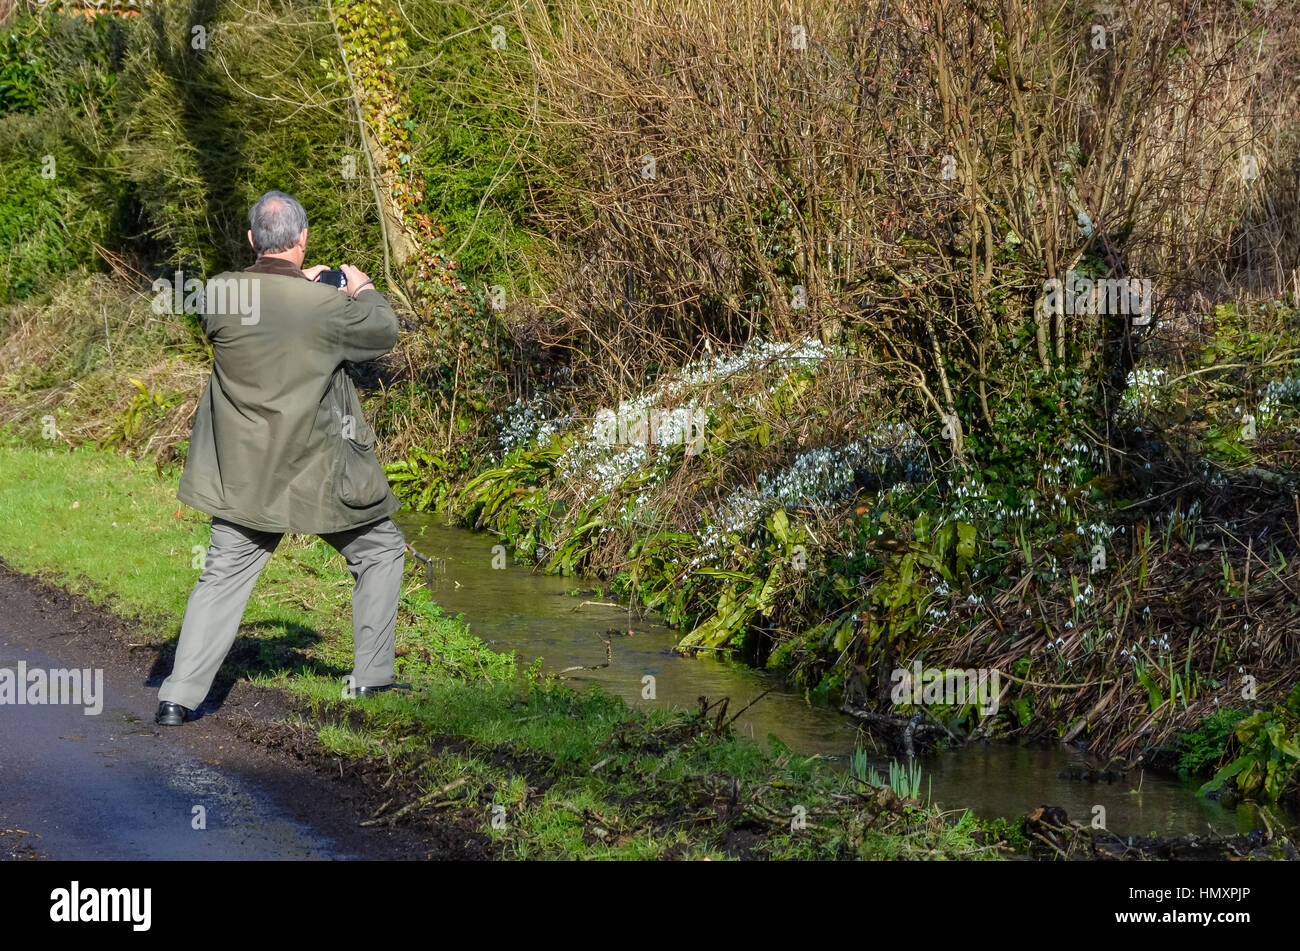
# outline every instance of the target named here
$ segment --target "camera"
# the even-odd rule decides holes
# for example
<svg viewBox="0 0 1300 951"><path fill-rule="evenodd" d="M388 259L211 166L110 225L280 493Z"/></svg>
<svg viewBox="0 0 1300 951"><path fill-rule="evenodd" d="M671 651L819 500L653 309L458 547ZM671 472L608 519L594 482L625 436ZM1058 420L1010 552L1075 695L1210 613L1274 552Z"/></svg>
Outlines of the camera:
<svg viewBox="0 0 1300 951"><path fill-rule="evenodd" d="M315 279L318 282L330 285L339 288L346 288L347 284L347 279L345 274L339 269L332 269L321 272Z"/></svg>

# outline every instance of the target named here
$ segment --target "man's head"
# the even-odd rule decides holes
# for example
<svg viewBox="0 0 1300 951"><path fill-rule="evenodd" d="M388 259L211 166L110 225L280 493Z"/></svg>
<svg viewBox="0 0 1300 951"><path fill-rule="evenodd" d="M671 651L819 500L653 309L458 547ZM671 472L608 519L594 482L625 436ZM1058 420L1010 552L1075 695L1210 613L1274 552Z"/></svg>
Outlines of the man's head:
<svg viewBox="0 0 1300 951"><path fill-rule="evenodd" d="M307 217L302 205L292 196L273 190L262 195L250 210L248 239L259 257L268 256L283 258L301 268L304 259L307 234Z"/></svg>

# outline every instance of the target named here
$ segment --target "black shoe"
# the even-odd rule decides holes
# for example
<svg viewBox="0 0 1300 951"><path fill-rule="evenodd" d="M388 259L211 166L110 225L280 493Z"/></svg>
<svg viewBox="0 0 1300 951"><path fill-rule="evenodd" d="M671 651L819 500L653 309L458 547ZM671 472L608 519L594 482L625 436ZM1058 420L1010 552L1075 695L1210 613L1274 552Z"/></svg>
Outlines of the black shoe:
<svg viewBox="0 0 1300 951"><path fill-rule="evenodd" d="M380 693L392 690L403 690L410 691L413 687L408 683L391 683L386 685L357 687L355 690L355 697L372 697Z"/></svg>
<svg viewBox="0 0 1300 951"><path fill-rule="evenodd" d="M189 720L192 711L181 705L173 702L163 701L159 703L155 719L156 724L170 726L181 725Z"/></svg>

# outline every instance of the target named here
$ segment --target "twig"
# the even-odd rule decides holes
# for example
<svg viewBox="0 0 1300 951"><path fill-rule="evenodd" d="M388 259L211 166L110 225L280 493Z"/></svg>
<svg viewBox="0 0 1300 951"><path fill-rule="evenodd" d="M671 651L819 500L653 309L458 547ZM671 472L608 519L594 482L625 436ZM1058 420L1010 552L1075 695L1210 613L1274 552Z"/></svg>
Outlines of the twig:
<svg viewBox="0 0 1300 951"><path fill-rule="evenodd" d="M752 706L776 688L769 687L760 694L728 720L723 728L729 727L746 711Z"/></svg>
<svg viewBox="0 0 1300 951"><path fill-rule="evenodd" d="M469 777L463 777L437 790L429 793L409 803L385 820L373 818L360 823L362 827L374 826L386 821L391 827L401 818L416 808L427 803L431 800L452 791L468 782Z"/></svg>

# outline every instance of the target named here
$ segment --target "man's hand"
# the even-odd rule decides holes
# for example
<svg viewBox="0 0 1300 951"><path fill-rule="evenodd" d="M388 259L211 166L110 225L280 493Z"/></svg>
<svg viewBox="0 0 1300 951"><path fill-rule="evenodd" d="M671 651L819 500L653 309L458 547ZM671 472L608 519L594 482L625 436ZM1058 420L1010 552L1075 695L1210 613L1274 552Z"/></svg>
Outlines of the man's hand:
<svg viewBox="0 0 1300 951"><path fill-rule="evenodd" d="M309 268L302 269L304 274L309 280L315 281L320 274L325 271L330 269L328 265L316 265Z"/></svg>
<svg viewBox="0 0 1300 951"><path fill-rule="evenodd" d="M357 268L346 264L341 264L339 268L345 275L348 283L346 289L350 295L354 297L367 287L373 289L373 283L367 275Z"/></svg>

